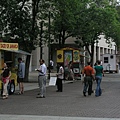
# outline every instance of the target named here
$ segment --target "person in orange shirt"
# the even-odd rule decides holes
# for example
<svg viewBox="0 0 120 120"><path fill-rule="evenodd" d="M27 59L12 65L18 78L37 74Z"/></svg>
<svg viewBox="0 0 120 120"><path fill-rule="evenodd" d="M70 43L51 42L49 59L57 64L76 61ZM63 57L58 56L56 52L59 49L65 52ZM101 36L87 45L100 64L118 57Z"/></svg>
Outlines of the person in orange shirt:
<svg viewBox="0 0 120 120"><path fill-rule="evenodd" d="M83 94L86 98L86 94L88 88L88 95L91 95L92 91L92 80L95 79L94 74L94 70L91 66L91 63L90 62L86 63L89 64L85 67L84 68L82 72L82 75L85 76L84 79L84 85Z"/></svg>

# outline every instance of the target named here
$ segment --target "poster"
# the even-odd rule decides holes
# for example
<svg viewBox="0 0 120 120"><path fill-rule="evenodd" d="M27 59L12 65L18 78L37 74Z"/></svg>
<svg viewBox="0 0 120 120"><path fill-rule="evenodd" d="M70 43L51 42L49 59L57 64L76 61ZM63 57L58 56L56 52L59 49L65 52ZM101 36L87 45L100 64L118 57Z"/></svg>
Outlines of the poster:
<svg viewBox="0 0 120 120"><path fill-rule="evenodd" d="M74 50L73 53L73 62L79 62L80 60L80 55L78 54L80 54L78 50Z"/></svg>
<svg viewBox="0 0 120 120"><path fill-rule="evenodd" d="M68 65L71 60L72 62L72 51L71 50L69 51L64 51L64 66L67 66Z"/></svg>
<svg viewBox="0 0 120 120"><path fill-rule="evenodd" d="M56 84L57 77L50 77L49 85L53 86L57 85Z"/></svg>

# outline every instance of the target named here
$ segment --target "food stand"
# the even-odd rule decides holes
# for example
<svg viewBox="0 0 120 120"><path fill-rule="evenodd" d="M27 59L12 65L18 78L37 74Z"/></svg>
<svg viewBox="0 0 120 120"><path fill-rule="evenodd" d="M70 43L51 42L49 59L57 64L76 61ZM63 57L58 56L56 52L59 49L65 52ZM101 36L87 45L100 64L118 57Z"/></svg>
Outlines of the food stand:
<svg viewBox="0 0 120 120"><path fill-rule="evenodd" d="M60 63L62 63L65 69L66 69L66 67L70 64L68 63L72 62L73 72L74 72L74 76L76 79L80 79L80 53L79 49L74 48L70 47L65 47L67 48L64 48L57 50L57 64Z"/></svg>
<svg viewBox="0 0 120 120"><path fill-rule="evenodd" d="M15 86L17 86L17 70L18 60L17 62L18 57L22 57L22 58L26 56L27 55L31 55L31 54L21 50L19 50L18 45L18 43L10 43L0 42L0 72L1 74L4 62L8 64L10 68L12 74L11 75L10 79L11 81L9 85L9 94L13 94L15 90ZM0 78L0 88L2 94L2 81ZM26 59L25 57L24 59Z"/></svg>

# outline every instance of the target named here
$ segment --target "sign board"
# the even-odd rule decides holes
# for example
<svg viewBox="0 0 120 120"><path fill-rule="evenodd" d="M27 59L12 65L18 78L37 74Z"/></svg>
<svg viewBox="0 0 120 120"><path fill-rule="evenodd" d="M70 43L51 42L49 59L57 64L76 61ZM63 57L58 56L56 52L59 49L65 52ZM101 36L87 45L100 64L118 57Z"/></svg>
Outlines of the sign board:
<svg viewBox="0 0 120 120"><path fill-rule="evenodd" d="M80 54L79 50L73 50L73 62L79 62L80 61L80 57L79 54Z"/></svg>
<svg viewBox="0 0 120 120"><path fill-rule="evenodd" d="M54 86L56 85L57 77L50 77L49 85Z"/></svg>
<svg viewBox="0 0 120 120"><path fill-rule="evenodd" d="M0 49L3 50L18 50L18 43L8 43L0 42Z"/></svg>
<svg viewBox="0 0 120 120"><path fill-rule="evenodd" d="M61 50L57 50L57 62L59 63L63 62L63 51Z"/></svg>

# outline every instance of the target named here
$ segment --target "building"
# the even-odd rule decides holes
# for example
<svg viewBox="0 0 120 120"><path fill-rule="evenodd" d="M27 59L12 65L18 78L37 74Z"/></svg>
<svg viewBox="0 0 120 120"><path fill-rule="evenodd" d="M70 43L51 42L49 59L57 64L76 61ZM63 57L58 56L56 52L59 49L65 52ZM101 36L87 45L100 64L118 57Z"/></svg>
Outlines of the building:
<svg viewBox="0 0 120 120"><path fill-rule="evenodd" d="M112 42L109 44L106 43L106 40L105 40L103 35L101 35L100 38L101 38L98 43L97 42L94 46L94 62L95 64L96 60L102 60L102 55L108 53L112 54L116 54L116 46L115 42ZM31 65L31 69L32 71L39 66L40 52L40 47L36 48L38 49L32 51ZM53 44L51 50L51 58L54 62L54 70L56 67L56 63L57 55L56 57L57 44ZM45 62L48 67L48 55L49 57L48 52L48 47L46 46L44 46L43 49L42 57L45 61ZM65 46L75 47L79 47L75 44L74 40L75 42L75 38L68 38L65 43ZM84 51L81 51L83 55L82 58L83 56L83 60L84 66L89 59L90 61L90 57L86 49L85 48L84 46ZM90 49L90 46L89 47Z"/></svg>

